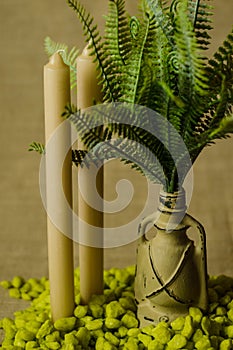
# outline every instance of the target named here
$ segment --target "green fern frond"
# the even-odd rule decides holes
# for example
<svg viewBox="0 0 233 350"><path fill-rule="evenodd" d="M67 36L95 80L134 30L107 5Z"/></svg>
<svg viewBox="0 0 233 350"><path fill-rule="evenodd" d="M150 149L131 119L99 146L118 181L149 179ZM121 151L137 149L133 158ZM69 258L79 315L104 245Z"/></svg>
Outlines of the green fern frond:
<svg viewBox="0 0 233 350"><path fill-rule="evenodd" d="M176 54L178 65L178 77L177 75L179 96L186 106L183 109L183 116L181 134L185 142L192 135L194 130L200 119L200 117L203 113L203 109L206 109L206 105L199 102L201 101L205 101L204 97L207 93L208 89L207 80L204 70L204 60L198 51L198 47L195 36L192 30L191 24L186 15L187 11L186 4L180 6L177 15L177 22L175 35L176 49Z"/></svg>
<svg viewBox="0 0 233 350"><path fill-rule="evenodd" d="M114 97L112 92L114 88L112 85L107 72L106 66L104 63L104 55L102 39L100 35L96 25L93 18L78 1L74 0L67 0L68 4L76 13L83 27L84 34L88 43L89 41L89 47L93 51L91 53L94 57L94 59L97 64L97 68L100 73L100 83L103 88L104 98L110 101L114 101Z"/></svg>
<svg viewBox="0 0 233 350"><path fill-rule="evenodd" d="M156 21L166 38L168 42L172 47L174 46L173 35L173 29L170 16L167 12L163 5L163 1L159 0L147 0L147 2L155 17Z"/></svg>
<svg viewBox="0 0 233 350"><path fill-rule="evenodd" d="M211 37L209 33L209 32L212 28L212 24L211 17L214 14L210 11L212 10L212 6L209 5L206 0L189 0L188 8L189 10L189 17L191 20L195 33L197 41L198 46L203 50L207 50L209 46Z"/></svg>
<svg viewBox="0 0 233 350"><path fill-rule="evenodd" d="M164 183L164 176L162 168L158 161L155 158L152 152L147 148L143 147L139 144L133 141L128 140L128 141L124 138L118 138L109 142L99 143L96 145L92 151L92 161L94 157L98 161L114 158L120 158L123 162L127 164L131 164L133 168L138 170L154 183Z"/></svg>
<svg viewBox="0 0 233 350"><path fill-rule="evenodd" d="M116 101L120 98L121 94L121 80L122 68L125 64L131 50L131 46L130 33L128 22L125 11L125 4L124 0L109 0L109 9L107 17L106 15L105 37L104 39L102 60L103 64L106 68L106 73L108 77L111 87L112 96L107 92L106 96L104 96L104 101ZM114 60L112 59L114 56Z"/></svg>
<svg viewBox="0 0 233 350"><path fill-rule="evenodd" d="M140 78L142 75L144 64L143 60L145 47L146 45L150 23L148 19L144 22L138 22L138 32L136 36L132 42L132 49L127 64L123 66L122 83L121 82L122 97L118 100L124 102L133 104L135 103L139 103L140 97L140 90L141 86L140 82ZM134 18L130 20L137 21L139 20Z"/></svg>
<svg viewBox="0 0 233 350"><path fill-rule="evenodd" d="M75 87L76 85L76 60L78 56L79 50L75 47L74 47L69 51L67 45L62 43L57 43L50 38L51 37L46 37L44 41L45 52L49 55L47 56L52 56L55 52L60 51L60 53L63 59L65 64L67 64L70 68L70 79L71 89Z"/></svg>
<svg viewBox="0 0 233 350"><path fill-rule="evenodd" d="M83 164L88 165L86 161L85 163L85 156L87 155L88 151L84 150L78 150L74 149L76 150L72 150L72 161L77 167L80 166L85 165Z"/></svg>
<svg viewBox="0 0 233 350"><path fill-rule="evenodd" d="M45 152L45 146L42 144L38 142L34 142L36 141L32 142L29 146L28 152L29 151L35 151L39 153L40 154L44 154Z"/></svg>

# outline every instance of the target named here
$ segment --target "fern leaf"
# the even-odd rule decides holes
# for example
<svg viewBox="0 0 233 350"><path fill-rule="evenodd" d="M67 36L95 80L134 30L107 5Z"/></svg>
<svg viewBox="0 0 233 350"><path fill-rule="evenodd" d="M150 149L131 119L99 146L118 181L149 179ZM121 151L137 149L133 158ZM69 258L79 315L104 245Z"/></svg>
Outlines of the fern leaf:
<svg viewBox="0 0 233 350"><path fill-rule="evenodd" d="M204 96L207 94L208 89L207 80L204 69L204 60L198 51L198 47L195 36L187 16L187 4L183 3L179 8L179 12L177 14L177 22L175 35L176 49L177 61L179 65L178 70L178 83L179 95L185 105L183 109L183 116L181 134L185 142L187 139L193 132L200 119L203 114L203 112L206 108ZM199 102L200 100L204 103L203 104Z"/></svg>
<svg viewBox="0 0 233 350"><path fill-rule="evenodd" d="M35 151L39 153L39 154L43 154L45 153L45 149L44 145L38 142L34 142L36 141L32 142L29 146L28 152L29 151Z"/></svg>
<svg viewBox="0 0 233 350"><path fill-rule="evenodd" d="M159 26L162 30L167 40L171 46L174 46L173 37L173 30L171 20L169 16L162 5L162 1L160 0L147 0L148 4L152 11Z"/></svg>
<svg viewBox="0 0 233 350"><path fill-rule="evenodd" d="M74 0L67 0L68 4L76 13L83 27L84 34L86 37L86 41L89 42L89 46L92 50L92 54L96 63L97 63L97 68L100 73L100 83L103 87L104 98L110 101L114 101L114 97L112 92L114 87L111 83L111 81L109 78L108 72L104 63L104 56L102 40L96 25L93 18L78 1Z"/></svg>
<svg viewBox="0 0 233 350"><path fill-rule="evenodd" d="M109 0L109 9L107 17L106 15L105 35L103 47L103 54L102 59L103 63L106 67L106 71L108 76L109 81L111 81L112 99L115 101L117 101L121 95L121 84L122 66L124 66L127 59L131 50L130 29L129 31L128 20L125 13L125 4L124 0ZM109 99L108 93L103 100L111 102L111 98Z"/></svg>
<svg viewBox="0 0 233 350"><path fill-rule="evenodd" d="M84 150L78 150L74 149L76 150L72 150L72 161L77 167L79 166L83 166L85 164L87 167L88 165L85 161L85 156L87 155L88 151Z"/></svg>
<svg viewBox="0 0 233 350"><path fill-rule="evenodd" d="M131 165L150 179L152 182L165 184L164 181L164 175L161 166L158 161L148 148L146 148L139 144L133 141L125 139L116 139L109 142L100 143L96 145L92 152L93 156L98 160L104 160L114 158L120 158L124 162Z"/></svg>

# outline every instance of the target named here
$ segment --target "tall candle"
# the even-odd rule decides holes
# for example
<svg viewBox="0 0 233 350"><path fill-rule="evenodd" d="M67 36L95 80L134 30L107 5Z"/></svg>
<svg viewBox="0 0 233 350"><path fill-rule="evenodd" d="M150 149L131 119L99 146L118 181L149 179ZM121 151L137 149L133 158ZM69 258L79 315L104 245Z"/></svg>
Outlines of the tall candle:
<svg viewBox="0 0 233 350"><path fill-rule="evenodd" d="M96 294L103 294L103 248L81 244L79 246L80 285L81 303L86 304L90 299L91 295ZM86 47L77 59L77 107L82 110L93 105L93 101L101 101L101 89L98 84L97 77L98 73L95 64L88 48ZM103 227L103 208L98 211L89 206L79 191L78 200L78 212L80 218L92 226ZM101 168L98 173L96 184L98 192L103 198L103 168ZM84 174L91 170L85 167L78 169L84 179L89 177ZM84 192L89 190L89 184L88 181L82 183L82 190ZM79 234L84 237L90 234L87 226ZM79 148L84 148L81 142L78 143ZM91 198L91 194L89 193L89 198Z"/></svg>
<svg viewBox="0 0 233 350"><path fill-rule="evenodd" d="M57 227L56 222L52 222L48 214L47 221L48 251L48 257L50 288L51 308L53 321L63 317L67 317L73 315L74 305L73 242L66 234L70 234L72 226L72 211L65 210L64 202L56 188L56 184L62 181L63 190L66 198L71 206L72 200L72 185L71 168L72 164L71 149L68 153L63 164L64 152L64 147L70 143L71 136L69 123L67 123L52 148L45 149L46 155L46 193L47 209L51 210L61 216L62 226L68 232L61 232L60 227ZM45 123L45 138L47 143L49 139L58 126L63 122L61 115L64 110L65 105L70 101L70 88L69 67L65 65L59 53L55 53L50 59L49 63L44 68L44 101Z"/></svg>

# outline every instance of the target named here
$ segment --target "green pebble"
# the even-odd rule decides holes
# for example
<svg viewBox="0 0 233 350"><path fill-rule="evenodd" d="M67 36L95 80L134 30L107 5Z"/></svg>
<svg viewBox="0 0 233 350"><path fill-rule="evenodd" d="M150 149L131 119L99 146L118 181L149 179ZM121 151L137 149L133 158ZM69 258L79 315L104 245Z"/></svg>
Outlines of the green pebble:
<svg viewBox="0 0 233 350"><path fill-rule="evenodd" d="M5 337L8 339L14 339L15 337L16 332L16 328L13 324L12 326L10 326L6 329L5 330Z"/></svg>
<svg viewBox="0 0 233 350"><path fill-rule="evenodd" d="M118 301L111 301L106 307L106 317L117 318L121 316L125 313L125 310Z"/></svg>
<svg viewBox="0 0 233 350"><path fill-rule="evenodd" d="M15 336L14 344L13 345L17 347L23 348L23 350L26 346L26 342L22 339L16 338Z"/></svg>
<svg viewBox="0 0 233 350"><path fill-rule="evenodd" d="M220 307L217 307L215 312L217 316L218 315L223 315L227 314L227 311L225 307L222 306L218 306Z"/></svg>
<svg viewBox="0 0 233 350"><path fill-rule="evenodd" d="M109 288L112 290L116 290L118 284L117 280L113 279L109 284Z"/></svg>
<svg viewBox="0 0 233 350"><path fill-rule="evenodd" d="M214 321L220 324L221 325L225 324L227 321L227 317L225 316L216 316L215 318L214 316Z"/></svg>
<svg viewBox="0 0 233 350"><path fill-rule="evenodd" d="M226 335L228 338L232 338L233 340L233 325L228 325L230 326L226 326L224 330Z"/></svg>
<svg viewBox="0 0 233 350"><path fill-rule="evenodd" d="M41 326L36 335L37 340L38 339L46 337L46 336L52 332L54 328L53 329L53 325L50 320L46 320Z"/></svg>
<svg viewBox="0 0 233 350"><path fill-rule="evenodd" d="M214 349L218 349L219 345L218 347L219 343L219 338L215 335L213 336L211 336L210 339L211 345Z"/></svg>
<svg viewBox="0 0 233 350"><path fill-rule="evenodd" d="M192 339L194 342L195 343L200 339L203 337L203 333L201 329L197 329L194 333Z"/></svg>
<svg viewBox="0 0 233 350"><path fill-rule="evenodd" d="M76 323L76 318L74 317L64 317L66 318L61 318L56 321L55 320L54 326L57 330L61 331L68 332L72 331L75 327Z"/></svg>
<svg viewBox="0 0 233 350"><path fill-rule="evenodd" d="M24 292L22 293L21 294L21 298L26 301L30 301L32 299L30 295Z"/></svg>
<svg viewBox="0 0 233 350"><path fill-rule="evenodd" d="M30 341L26 343L26 348L24 349L28 350L35 349L35 348L39 348L38 343L35 341Z"/></svg>
<svg viewBox="0 0 233 350"><path fill-rule="evenodd" d="M126 350L138 350L139 348L138 342L135 338L131 338L126 342L125 343L123 349ZM143 347L143 349L145 349L144 346ZM144 344L140 344L142 345Z"/></svg>
<svg viewBox="0 0 233 350"><path fill-rule="evenodd" d="M82 317L81 321L85 323L83 324L85 324L93 320L93 317L88 315L87 315L83 317Z"/></svg>
<svg viewBox="0 0 233 350"><path fill-rule="evenodd" d="M202 319L201 324L202 329L206 335L209 335L210 333L211 323L208 317L206 316L205 315Z"/></svg>
<svg viewBox="0 0 233 350"><path fill-rule="evenodd" d="M90 304L89 307L93 317L95 318L99 318L102 317L104 311L102 306L101 306L97 304Z"/></svg>
<svg viewBox="0 0 233 350"><path fill-rule="evenodd" d="M192 341L188 341L185 347L186 350L193 350L194 348L194 343Z"/></svg>
<svg viewBox="0 0 233 350"><path fill-rule="evenodd" d="M179 334L175 334L168 343L168 348L174 349L175 350L184 348L187 343L187 339L183 336Z"/></svg>
<svg viewBox="0 0 233 350"><path fill-rule="evenodd" d="M11 319L7 317L6 317L2 319L2 327L5 331L8 327L14 326L14 321Z"/></svg>
<svg viewBox="0 0 233 350"><path fill-rule="evenodd" d="M32 290L28 292L28 295L32 298L30 299L34 299L38 298L39 294L36 290Z"/></svg>
<svg viewBox="0 0 233 350"><path fill-rule="evenodd" d="M231 308L227 313L227 315L231 322L233 322L233 308Z"/></svg>
<svg viewBox="0 0 233 350"><path fill-rule="evenodd" d="M150 326L146 326L141 329L142 333L150 335L152 335L152 330L153 332L154 326L152 325L148 325Z"/></svg>
<svg viewBox="0 0 233 350"><path fill-rule="evenodd" d="M183 329L185 321L185 318L183 317L179 317L177 318L173 321L171 322L171 326L174 331L181 331Z"/></svg>
<svg viewBox="0 0 233 350"><path fill-rule="evenodd" d="M21 293L26 293L30 291L32 287L31 286L27 281L25 284L24 282L24 284L20 289Z"/></svg>
<svg viewBox="0 0 233 350"><path fill-rule="evenodd" d="M128 330L127 335L127 336L132 337L137 337L138 335L139 333L140 335L140 329L138 328L132 328Z"/></svg>
<svg viewBox="0 0 233 350"><path fill-rule="evenodd" d="M50 342L46 342L46 344L47 348L52 350L56 350L61 348L61 344L58 342L57 342L53 341L55 342L51 341Z"/></svg>
<svg viewBox="0 0 233 350"><path fill-rule="evenodd" d="M47 335L45 339L46 339L47 342L55 342L60 340L60 335L59 331L55 331L51 333L52 334Z"/></svg>
<svg viewBox="0 0 233 350"><path fill-rule="evenodd" d="M102 350L104 349L104 345L105 341L104 337L99 337L96 342L95 347L96 350Z"/></svg>
<svg viewBox="0 0 233 350"><path fill-rule="evenodd" d="M211 347L211 343L209 338L205 335L202 336L204 337L202 337L197 341L195 345L196 349L201 350L207 350Z"/></svg>
<svg viewBox="0 0 233 350"><path fill-rule="evenodd" d="M88 346L90 339L91 336L90 333L86 327L80 327L76 333L75 334L75 335L77 338L79 342L84 348Z"/></svg>
<svg viewBox="0 0 233 350"><path fill-rule="evenodd" d="M16 334L15 337L16 338L21 339L26 341L30 341L34 340L35 336L33 333L25 329L19 329Z"/></svg>
<svg viewBox="0 0 233 350"><path fill-rule="evenodd" d="M74 335L71 331L71 333L66 333L64 337L64 341L67 346L69 344L74 345L78 345L79 343L78 339L76 338L75 333Z"/></svg>
<svg viewBox="0 0 233 350"><path fill-rule="evenodd" d="M224 305L230 304L228 303L232 300L231 299L230 295L227 294L225 295L222 297L221 297L219 301L221 305L226 306Z"/></svg>
<svg viewBox="0 0 233 350"><path fill-rule="evenodd" d="M39 323L44 323L49 318L47 313L46 312L43 312L39 313L36 317L36 321L41 322Z"/></svg>
<svg viewBox="0 0 233 350"><path fill-rule="evenodd" d="M88 330L92 331L90 330L94 330L101 329L103 325L103 320L101 319L96 319L94 320L93 320L89 322L88 321L85 326Z"/></svg>
<svg viewBox="0 0 233 350"><path fill-rule="evenodd" d="M128 330L129 329L123 326L121 326L120 328L119 326L118 332L120 337L125 337L127 334Z"/></svg>
<svg viewBox="0 0 233 350"><path fill-rule="evenodd" d="M28 330L33 333L36 334L41 326L41 322L39 322L34 320L32 321L27 323L26 326L27 330Z"/></svg>
<svg viewBox="0 0 233 350"><path fill-rule="evenodd" d="M162 350L164 349L164 345L157 341L157 340L153 340L149 343L148 348L148 350Z"/></svg>
<svg viewBox="0 0 233 350"><path fill-rule="evenodd" d="M122 306L125 310L130 310L134 312L136 312L137 308L135 303L133 299L129 297L123 297L119 299L119 301Z"/></svg>
<svg viewBox="0 0 233 350"><path fill-rule="evenodd" d="M86 316L88 310L88 306L86 305L79 305L75 308L74 313L75 317L80 318L84 317L85 316Z"/></svg>
<svg viewBox="0 0 233 350"><path fill-rule="evenodd" d="M233 309L233 294L232 296L232 300L228 303L227 308L229 309Z"/></svg>
<svg viewBox="0 0 233 350"><path fill-rule="evenodd" d="M92 336L97 339L99 337L104 337L104 333L103 329L99 329L91 331L91 336Z"/></svg>
<svg viewBox="0 0 233 350"><path fill-rule="evenodd" d="M15 288L11 288L10 290L9 288L9 296L16 299L20 299L21 298L21 294L19 290L20 289Z"/></svg>
<svg viewBox="0 0 233 350"><path fill-rule="evenodd" d="M117 280L124 284L129 284L129 282L132 277L129 272L125 269L117 269L115 273L116 280Z"/></svg>
<svg viewBox="0 0 233 350"><path fill-rule="evenodd" d="M195 329L194 330L193 318L189 315L185 317L185 318L184 326L181 332L181 335L185 336L188 339L190 339L193 334Z"/></svg>
<svg viewBox="0 0 233 350"><path fill-rule="evenodd" d="M24 283L24 279L23 278L19 276L15 276L15 278L14 276L11 282L12 286L16 288L20 288Z"/></svg>
<svg viewBox="0 0 233 350"><path fill-rule="evenodd" d="M118 329L121 325L122 324L121 321L115 318L110 317L106 317L105 322L105 326L109 329Z"/></svg>
<svg viewBox="0 0 233 350"><path fill-rule="evenodd" d="M218 302L214 302L210 304L209 303L208 311L210 314L214 312L219 305L219 303Z"/></svg>
<svg viewBox="0 0 233 350"><path fill-rule="evenodd" d="M189 314L193 319L195 324L199 324L200 323L203 316L202 311L198 308L194 307L190 307L189 310Z"/></svg>
<svg viewBox="0 0 233 350"><path fill-rule="evenodd" d="M11 288L12 285L10 281L5 280L0 282L0 287L1 285L4 289L8 289Z"/></svg>
<svg viewBox="0 0 233 350"><path fill-rule="evenodd" d="M118 346L120 342L120 341L115 335L110 332L106 332L105 335L105 339L111 343L112 344L116 346Z"/></svg>
<svg viewBox="0 0 233 350"><path fill-rule="evenodd" d="M129 329L132 328L138 327L138 321L134 316L130 315L128 313L124 315L121 320L123 325Z"/></svg>
<svg viewBox="0 0 233 350"><path fill-rule="evenodd" d="M138 336L138 338L140 341L140 343L141 341L146 348L147 348L149 344L152 340L152 337L148 335L140 333Z"/></svg>
<svg viewBox="0 0 233 350"><path fill-rule="evenodd" d="M7 349L13 349L11 348L15 346L13 344L14 340L13 339L9 339L5 338L2 342L2 348Z"/></svg>
<svg viewBox="0 0 233 350"><path fill-rule="evenodd" d="M88 304L93 304L97 305L95 304L102 306L106 301L106 296L104 295L94 295L96 294L92 295L91 300L90 298L90 303Z"/></svg>
<svg viewBox="0 0 233 350"><path fill-rule="evenodd" d="M217 302L218 302L218 295L214 288L208 288L208 295L209 301L210 303Z"/></svg>
<svg viewBox="0 0 233 350"><path fill-rule="evenodd" d="M78 305L81 303L81 294L76 292L75 297L75 304Z"/></svg>
<svg viewBox="0 0 233 350"><path fill-rule="evenodd" d="M220 344L219 350L232 350L232 340L230 339L226 339L224 340L223 340Z"/></svg>
<svg viewBox="0 0 233 350"><path fill-rule="evenodd" d="M26 325L26 320L22 318L19 318L19 317L15 319L15 325L17 329L20 329L25 327Z"/></svg>
<svg viewBox="0 0 233 350"><path fill-rule="evenodd" d="M158 325L152 331L152 336L158 341L162 344L166 344L170 341L171 337L171 332L167 327Z"/></svg>

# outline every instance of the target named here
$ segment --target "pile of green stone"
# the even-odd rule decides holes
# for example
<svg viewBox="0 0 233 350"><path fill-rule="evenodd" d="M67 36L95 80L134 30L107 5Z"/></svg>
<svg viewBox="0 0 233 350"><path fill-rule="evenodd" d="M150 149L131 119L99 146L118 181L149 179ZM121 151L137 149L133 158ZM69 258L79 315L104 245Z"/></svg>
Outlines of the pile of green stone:
<svg viewBox="0 0 233 350"><path fill-rule="evenodd" d="M224 276L212 277L209 281L209 310L208 315L203 315L199 309L191 307L188 316L178 318L169 324L162 322L155 327L151 326L139 329L134 298L133 287L135 268L131 266L124 269L113 268L104 272L105 284L104 294L100 296L93 296L88 306L80 305L79 282L79 270L75 270L76 306L73 317L61 319L52 324L50 316L49 284L46 278L38 280L32 278L26 281L20 277L16 277L11 281L2 281L1 285L8 289L11 297L20 298L31 301L29 307L25 310L15 312L14 319L5 318L0 321L0 326L4 331L5 336L1 348L10 350L33 349L53 349L76 350L86 349L107 350L123 349L128 350L146 349L151 350L195 349L202 350L212 350L216 349L225 350L233 349L233 278Z"/></svg>

